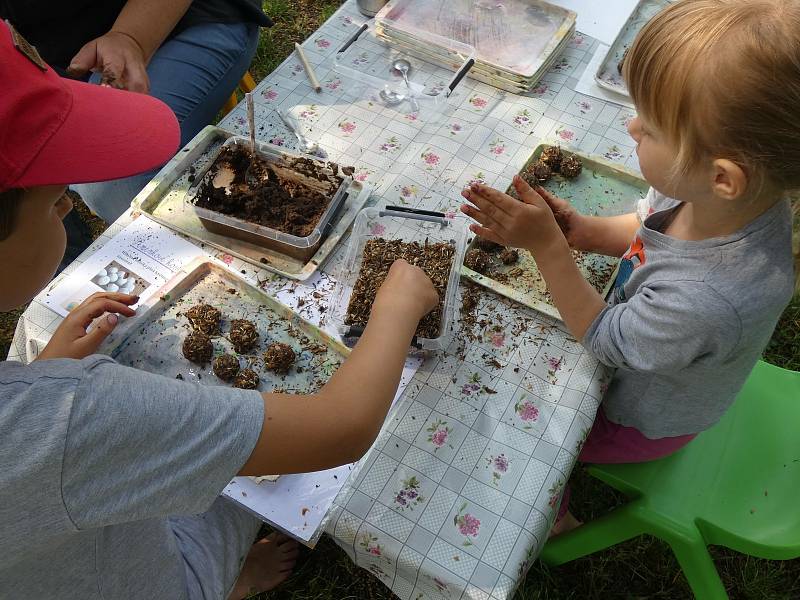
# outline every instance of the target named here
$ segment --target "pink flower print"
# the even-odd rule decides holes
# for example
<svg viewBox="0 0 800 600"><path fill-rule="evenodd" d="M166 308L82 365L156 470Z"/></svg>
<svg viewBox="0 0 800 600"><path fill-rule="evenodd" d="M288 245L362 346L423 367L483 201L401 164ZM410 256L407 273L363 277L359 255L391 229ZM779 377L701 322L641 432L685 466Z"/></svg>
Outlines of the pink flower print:
<svg viewBox="0 0 800 600"><path fill-rule="evenodd" d="M509 462L507 458L503 453L498 456L493 458L493 465L495 470L501 473L507 472L508 468Z"/></svg>
<svg viewBox="0 0 800 600"><path fill-rule="evenodd" d="M463 129L461 125L457 123L453 123L450 127L450 135L455 135Z"/></svg>
<svg viewBox="0 0 800 600"><path fill-rule="evenodd" d="M279 96L278 92L271 88L267 88L261 92L263 98L268 101L272 101Z"/></svg>
<svg viewBox="0 0 800 600"><path fill-rule="evenodd" d="M420 503L424 500L423 496L419 493L420 483L415 475L401 481L402 488L395 497L394 502L402 510L407 509L412 510Z"/></svg>
<svg viewBox="0 0 800 600"><path fill-rule="evenodd" d="M526 423L531 422L535 422L539 416L539 409L530 401L523 398L522 401L515 404L515 411L522 421L526 422L525 429L529 429L532 427Z"/></svg>
<svg viewBox="0 0 800 600"><path fill-rule="evenodd" d="M352 122L348 121L341 121L338 126L342 133L346 135L350 135L354 132L356 128L356 124Z"/></svg>
<svg viewBox="0 0 800 600"><path fill-rule="evenodd" d="M414 113L409 113L405 115L405 119L413 122L418 120L418 113L416 112L412 112Z"/></svg>
<svg viewBox="0 0 800 600"><path fill-rule="evenodd" d="M496 155L500 155L504 153L506 148L504 142L499 138L498 138L491 142L489 146L490 152Z"/></svg>
<svg viewBox="0 0 800 600"><path fill-rule="evenodd" d="M396 137L392 136L392 137L388 138L384 143L380 145L379 149L384 153L389 152L394 152L398 151L401 147Z"/></svg>
<svg viewBox="0 0 800 600"><path fill-rule="evenodd" d="M571 45L574 47L578 47L582 46L585 40L584 36L579 35L575 35L571 41Z"/></svg>
<svg viewBox="0 0 800 600"><path fill-rule="evenodd" d="M575 133L572 131L561 126L555 133L563 140L568 141L572 141L575 137Z"/></svg>
<svg viewBox="0 0 800 600"><path fill-rule="evenodd" d="M500 348L504 346L505 338L504 333L493 333L491 337L491 342L494 347Z"/></svg>
<svg viewBox="0 0 800 600"><path fill-rule="evenodd" d="M571 66L567 58L563 57L551 68L555 71L560 71L566 69Z"/></svg>
<svg viewBox="0 0 800 600"><path fill-rule="evenodd" d="M563 489L564 483L561 479L558 479L548 491L549 496L548 503L551 509L556 509L559 504L559 500Z"/></svg>
<svg viewBox="0 0 800 600"><path fill-rule="evenodd" d="M277 136L269 140L269 143L278 146L284 146L285 144L285 140L283 137Z"/></svg>
<svg viewBox="0 0 800 600"><path fill-rule="evenodd" d="M481 377L479 373L475 372L470 376L467 382L462 386L461 393L466 396L470 396L474 393L480 391L481 387Z"/></svg>
<svg viewBox="0 0 800 600"><path fill-rule="evenodd" d="M328 89L333 91L339 88L341 84L342 83L340 79L336 79L326 83L325 86Z"/></svg>
<svg viewBox="0 0 800 600"><path fill-rule="evenodd" d="M560 356L559 358L552 357L548 357L547 361L549 369L555 372L561 370L564 360L564 356Z"/></svg>
<svg viewBox="0 0 800 600"><path fill-rule="evenodd" d="M447 444L448 437L452 430L447 426L447 422L440 419L438 419L425 430L429 433L428 440L434 447L434 453ZM450 444L447 445L451 447Z"/></svg>
<svg viewBox="0 0 800 600"><path fill-rule="evenodd" d="M379 236L384 234L385 230L386 229L384 225L379 223L376 223L372 225L370 229L370 233L373 235Z"/></svg>
<svg viewBox="0 0 800 600"><path fill-rule="evenodd" d="M240 115L239 115L234 118L234 122L238 125L243 127L243 126L247 125L247 120L244 116Z"/></svg>
<svg viewBox="0 0 800 600"><path fill-rule="evenodd" d="M485 108L488 103L486 99L477 95L473 95L473 96L469 98L468 102L476 108L481 109Z"/></svg>
<svg viewBox="0 0 800 600"><path fill-rule="evenodd" d="M611 145L608 149L603 156L610 160L616 160L622 157L622 154L619 147L616 145Z"/></svg>
<svg viewBox="0 0 800 600"><path fill-rule="evenodd" d="M519 111L513 120L513 123L517 125L522 126L530 123L530 112L526 109L521 110L523 111Z"/></svg>
<svg viewBox="0 0 800 600"><path fill-rule="evenodd" d="M364 52L361 53L361 54L352 60L352 64L356 66L360 66L368 62L369 61L369 57L368 53Z"/></svg>
<svg viewBox="0 0 800 600"><path fill-rule="evenodd" d="M353 22L351 17L349 16L344 16L342 19L342 20L343 25L351 25Z"/></svg>
<svg viewBox="0 0 800 600"><path fill-rule="evenodd" d="M469 546L473 545L472 541L468 538L475 538L478 536L481 523L479 519L469 513L464 512L467 506L466 501L461 507L458 513L454 518L454 524L462 535L466 537L462 545L465 546Z"/></svg>
<svg viewBox="0 0 800 600"><path fill-rule="evenodd" d="M360 171L353 176L356 181L363 182L367 180L369 173L365 171Z"/></svg>
<svg viewBox="0 0 800 600"><path fill-rule="evenodd" d="M535 95L539 96L543 95L549 90L549 86L544 83L540 83L537 87L533 88L532 93Z"/></svg>
<svg viewBox="0 0 800 600"><path fill-rule="evenodd" d="M576 105L579 109L582 114L586 114L586 113L591 111L592 109L592 104L587 101L583 100L576 103Z"/></svg>
<svg viewBox="0 0 800 600"><path fill-rule="evenodd" d="M448 219L453 220L457 216L457 212L453 210L450 210L445 212L445 218Z"/></svg>
<svg viewBox="0 0 800 600"><path fill-rule="evenodd" d="M431 150L428 150L420 155L424 162L428 171L439 165L440 157Z"/></svg>
<svg viewBox="0 0 800 600"><path fill-rule="evenodd" d="M485 184L486 180L485 179L485 175L480 171L473 175L473 176L467 183L465 187L470 187L475 184Z"/></svg>
<svg viewBox="0 0 800 600"><path fill-rule="evenodd" d="M418 192L418 189L416 185L411 185L409 186L403 186L400 191L401 196L405 198L409 198L411 196L416 196Z"/></svg>
<svg viewBox="0 0 800 600"><path fill-rule="evenodd" d="M368 532L365 532L358 536L358 543L364 552L377 557L380 557L387 562L391 562L383 554L383 549L379 543L377 537Z"/></svg>
<svg viewBox="0 0 800 600"><path fill-rule="evenodd" d="M303 71L304 69L301 63L295 63L292 68L292 76L294 76L299 73Z"/></svg>
<svg viewBox="0 0 800 600"><path fill-rule="evenodd" d="M497 486L503 475L507 472L509 464L509 460L503 453L498 456L491 456L485 459L487 463L486 468L492 468L492 483Z"/></svg>
<svg viewBox="0 0 800 600"><path fill-rule="evenodd" d="M323 38L318 38L314 41L318 48L325 49L329 48L331 44L327 39Z"/></svg>
<svg viewBox="0 0 800 600"><path fill-rule="evenodd" d="M299 113L299 118L305 120L309 120L317 116L318 112L317 105L310 105Z"/></svg>
<svg viewBox="0 0 800 600"><path fill-rule="evenodd" d="M227 265L231 265L234 259L234 257L229 254L225 253L222 254L217 256L217 258Z"/></svg>
<svg viewBox="0 0 800 600"><path fill-rule="evenodd" d="M381 552L379 548L378 547L374 547L369 549L369 553L376 556L381 556Z"/></svg>

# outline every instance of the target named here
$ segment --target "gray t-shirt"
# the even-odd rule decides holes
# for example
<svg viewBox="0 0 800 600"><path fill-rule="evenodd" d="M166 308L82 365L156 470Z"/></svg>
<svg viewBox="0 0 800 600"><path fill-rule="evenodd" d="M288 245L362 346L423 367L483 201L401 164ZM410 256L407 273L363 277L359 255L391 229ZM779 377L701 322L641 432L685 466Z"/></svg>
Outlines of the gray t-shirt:
<svg viewBox="0 0 800 600"><path fill-rule="evenodd" d="M149 599L181 599L189 597L185 556L169 516L204 513L246 461L255 446L263 424L263 400L258 392L195 385L123 367L106 357L93 356L83 360L47 360L25 365L13 362L0 363L0 535L4 550L0 555L0 598Z"/></svg>
<svg viewBox="0 0 800 600"><path fill-rule="evenodd" d="M597 316L584 337L584 346L605 364L618 368L602 403L610 421L635 428L651 439L697 433L715 424L731 404L769 340L782 311L791 298L794 285L793 263L791 251L791 213L788 201L780 201L741 230L729 236L698 241L679 240L661 233L679 203L652 190L643 201L645 218L628 252L624 255L608 307Z"/></svg>

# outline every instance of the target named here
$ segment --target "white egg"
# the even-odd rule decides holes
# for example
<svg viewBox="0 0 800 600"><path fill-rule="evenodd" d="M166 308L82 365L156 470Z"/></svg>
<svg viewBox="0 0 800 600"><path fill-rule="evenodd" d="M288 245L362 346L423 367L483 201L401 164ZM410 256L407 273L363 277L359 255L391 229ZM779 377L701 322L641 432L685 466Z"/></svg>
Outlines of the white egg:
<svg viewBox="0 0 800 600"><path fill-rule="evenodd" d="M109 278L110 282L115 282L117 281L119 277L117 273L111 273L110 275L109 273Z"/></svg>
<svg viewBox="0 0 800 600"><path fill-rule="evenodd" d="M109 292L115 292L119 291L119 286L114 283L110 283L104 288Z"/></svg>
<svg viewBox="0 0 800 600"><path fill-rule="evenodd" d="M119 271L118 267L114 266L112 266L108 268L108 272L109 274L113 273L117 273Z"/></svg>
<svg viewBox="0 0 800 600"><path fill-rule="evenodd" d="M98 278L96 283L100 286L104 286L110 282L110 280L108 276L104 275Z"/></svg>
<svg viewBox="0 0 800 600"><path fill-rule="evenodd" d="M126 285L120 290L124 293L129 294L133 291L134 287L134 284L132 280L129 280L127 285Z"/></svg>
<svg viewBox="0 0 800 600"><path fill-rule="evenodd" d="M106 269L101 269L97 274L97 276L102 277L107 276L107 273Z"/></svg>
<svg viewBox="0 0 800 600"><path fill-rule="evenodd" d="M119 287L121 288L125 287L130 280L121 275L116 281L117 285L121 286Z"/></svg>

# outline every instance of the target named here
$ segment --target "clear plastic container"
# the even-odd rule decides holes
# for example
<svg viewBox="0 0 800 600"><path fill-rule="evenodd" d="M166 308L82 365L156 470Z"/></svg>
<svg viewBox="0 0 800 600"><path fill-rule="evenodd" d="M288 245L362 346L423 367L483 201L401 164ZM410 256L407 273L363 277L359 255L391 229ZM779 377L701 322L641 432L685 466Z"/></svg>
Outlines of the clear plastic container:
<svg viewBox="0 0 800 600"><path fill-rule="evenodd" d="M346 201L352 178L341 174L337 175L341 182L312 232L308 236L300 237L268 227L250 222L196 205L197 195L202 184L210 177L214 176L213 167L223 149L233 146L241 146L249 151L250 141L245 138L236 136L228 139L221 147L216 157L211 161L205 171L199 175L187 195L187 201L193 204L194 211L207 231L249 242L259 246L271 249L302 261L308 261L315 253L333 227ZM312 160L307 156L301 156L285 152L272 145L256 142L256 154L262 159L276 166L284 176L292 171L291 162L297 160ZM297 179L313 187L316 182L317 187L320 183L297 172ZM322 169L331 163L313 160Z"/></svg>
<svg viewBox="0 0 800 600"><path fill-rule="evenodd" d="M458 314L456 305L461 266L466 248L467 235L463 219L446 219L443 213L410 209L376 208L363 209L356 218L346 255L337 272L338 287L332 306L332 320L339 334L349 343L360 335L360 328L344 324L353 288L360 271L365 244L371 239L381 238L406 242L434 243L447 242L455 245L455 252L444 297L440 335L435 338L415 338L411 345L418 350L429 351L445 350L451 342Z"/></svg>
<svg viewBox="0 0 800 600"><path fill-rule="evenodd" d="M366 24L341 46L334 58L334 71L365 90L364 94L373 102L378 102L403 114L414 113L423 121L434 119L446 110L450 104L448 100L458 84L474 65L474 48L466 44L443 38L434 34L423 34L427 44L447 47L451 58L444 67L453 71L453 75L448 85L423 85L414 80L417 70L412 63L408 77L408 86L396 71L396 77L391 77L396 59L404 59L409 55L397 51L406 49L390 45L376 37ZM364 38L369 31L370 35L365 43L369 45L369 51L374 54L376 43L384 47L383 56L378 60L379 68L375 64L363 66L358 58L360 50L359 40Z"/></svg>

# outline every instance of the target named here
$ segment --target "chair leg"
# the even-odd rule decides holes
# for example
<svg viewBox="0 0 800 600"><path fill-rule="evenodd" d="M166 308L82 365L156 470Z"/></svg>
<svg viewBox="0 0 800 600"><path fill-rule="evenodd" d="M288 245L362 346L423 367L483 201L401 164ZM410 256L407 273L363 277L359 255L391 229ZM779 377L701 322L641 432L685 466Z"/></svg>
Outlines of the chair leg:
<svg viewBox="0 0 800 600"><path fill-rule="evenodd" d="M239 83L239 87L245 92L251 92L256 87L256 83L248 70L242 77Z"/></svg>
<svg viewBox="0 0 800 600"><path fill-rule="evenodd" d="M645 525L638 514L641 509L638 502L634 501L617 509L606 515L583 525L572 531L558 536L548 541L539 557L543 562L551 566L556 566L604 549L645 533Z"/></svg>
<svg viewBox="0 0 800 600"><path fill-rule="evenodd" d="M226 115L236 107L238 103L237 94L234 92L226 101L221 110L223 116Z"/></svg>
<svg viewBox="0 0 800 600"><path fill-rule="evenodd" d="M697 531L693 536L677 538L665 538L672 549L691 588L696 598L714 600L728 600L728 596L712 558L709 553L705 541Z"/></svg>

